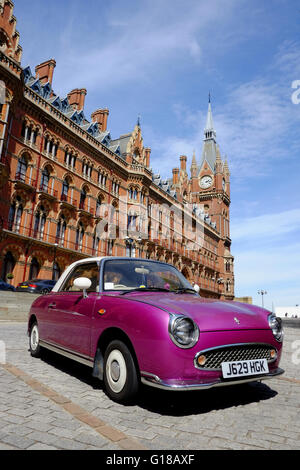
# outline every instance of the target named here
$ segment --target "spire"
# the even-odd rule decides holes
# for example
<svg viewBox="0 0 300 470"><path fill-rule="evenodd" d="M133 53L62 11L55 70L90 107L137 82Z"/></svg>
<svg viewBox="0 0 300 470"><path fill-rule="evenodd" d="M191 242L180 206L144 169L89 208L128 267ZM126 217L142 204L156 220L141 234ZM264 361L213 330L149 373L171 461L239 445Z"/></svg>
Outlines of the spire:
<svg viewBox="0 0 300 470"><path fill-rule="evenodd" d="M216 133L214 127L212 114L211 101L211 94L209 93L208 111L207 114L206 125L204 131L205 139L212 139L216 140Z"/></svg>
<svg viewBox="0 0 300 470"><path fill-rule="evenodd" d="M205 129L204 130L204 143L202 151L202 161L200 166L202 166L205 160L208 163L212 171L214 172L217 158L216 135L216 132L214 128L213 120L212 115L211 100L211 96L209 92L209 99L207 116Z"/></svg>
<svg viewBox="0 0 300 470"><path fill-rule="evenodd" d="M195 150L193 150L192 165L190 166L195 167L197 167L196 157L195 152Z"/></svg>
<svg viewBox="0 0 300 470"><path fill-rule="evenodd" d="M192 178L197 177L198 166L197 163L196 159L195 150L193 150L193 154L191 168L190 167L191 175Z"/></svg>

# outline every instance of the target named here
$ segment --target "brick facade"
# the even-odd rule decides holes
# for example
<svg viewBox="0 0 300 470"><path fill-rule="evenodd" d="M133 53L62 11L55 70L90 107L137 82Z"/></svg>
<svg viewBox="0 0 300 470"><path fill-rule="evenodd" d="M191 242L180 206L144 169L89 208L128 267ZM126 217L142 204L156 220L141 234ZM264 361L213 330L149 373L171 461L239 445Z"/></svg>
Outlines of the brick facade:
<svg viewBox="0 0 300 470"><path fill-rule="evenodd" d="M85 89L72 89L65 99L57 96L51 87L56 64L53 58L37 66L34 75L29 67L23 69L20 64L22 50L18 43L19 36L15 29L16 20L13 15L13 3L9 0L0 0L0 84L2 88L2 100L0 108L0 276L5 280L8 273L13 273L13 285L33 277L48 278L56 277L72 262L82 257L109 255L120 256L136 256L166 261L178 267L189 280L199 284L203 296L215 298L232 299L234 294L233 258L230 252L230 177L227 163L222 161L215 139L215 130L210 135L206 126L202 160L198 165L194 154L189 176L187 170L187 156L180 156L180 168L173 168L173 177L165 181L150 169L150 148L144 146L139 120L132 131L113 140L107 128L109 109L96 108L89 121L84 114ZM210 103L207 117L212 120Z"/></svg>

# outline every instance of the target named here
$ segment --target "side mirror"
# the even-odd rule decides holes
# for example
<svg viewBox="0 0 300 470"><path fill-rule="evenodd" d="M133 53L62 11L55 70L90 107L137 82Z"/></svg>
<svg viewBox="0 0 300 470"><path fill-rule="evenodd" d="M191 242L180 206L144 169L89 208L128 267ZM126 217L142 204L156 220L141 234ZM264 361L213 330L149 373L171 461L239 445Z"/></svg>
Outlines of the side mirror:
<svg viewBox="0 0 300 470"><path fill-rule="evenodd" d="M199 295L200 289L200 288L198 284L194 284L193 289L194 287L194 289Z"/></svg>
<svg viewBox="0 0 300 470"><path fill-rule="evenodd" d="M77 288L81 290L83 290L83 295L85 299L87 296L87 289L89 289L90 288L92 283L91 280L85 277L78 277L80 278L76 278L73 282L73 285Z"/></svg>

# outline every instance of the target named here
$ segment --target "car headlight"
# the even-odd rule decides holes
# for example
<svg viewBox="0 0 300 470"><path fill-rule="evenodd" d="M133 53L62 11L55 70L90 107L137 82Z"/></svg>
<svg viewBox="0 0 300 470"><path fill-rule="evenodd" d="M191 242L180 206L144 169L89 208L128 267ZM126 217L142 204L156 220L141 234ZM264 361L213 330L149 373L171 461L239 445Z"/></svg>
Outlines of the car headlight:
<svg viewBox="0 0 300 470"><path fill-rule="evenodd" d="M197 342L199 338L199 331L198 327L191 318L185 316L181 316L171 315L169 325L169 333L172 340L176 345L182 348L190 348L194 346Z"/></svg>
<svg viewBox="0 0 300 470"><path fill-rule="evenodd" d="M276 315L272 313L272 314L268 316L268 319L269 325L275 338L278 342L282 342L283 340L283 333L282 320L279 318L275 316Z"/></svg>

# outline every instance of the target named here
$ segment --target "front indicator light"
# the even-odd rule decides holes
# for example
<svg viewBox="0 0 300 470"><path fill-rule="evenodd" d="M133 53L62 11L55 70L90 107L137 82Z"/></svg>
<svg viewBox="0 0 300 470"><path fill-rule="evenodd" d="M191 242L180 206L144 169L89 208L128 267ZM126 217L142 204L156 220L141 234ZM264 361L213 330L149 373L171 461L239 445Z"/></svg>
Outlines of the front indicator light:
<svg viewBox="0 0 300 470"><path fill-rule="evenodd" d="M206 357L205 355L201 355L197 358L197 362L199 366L204 366L206 362Z"/></svg>
<svg viewBox="0 0 300 470"><path fill-rule="evenodd" d="M277 358L276 357L276 349L275 351L274 349L270 351L270 355L271 359Z"/></svg>

